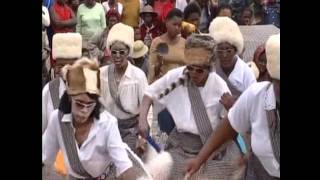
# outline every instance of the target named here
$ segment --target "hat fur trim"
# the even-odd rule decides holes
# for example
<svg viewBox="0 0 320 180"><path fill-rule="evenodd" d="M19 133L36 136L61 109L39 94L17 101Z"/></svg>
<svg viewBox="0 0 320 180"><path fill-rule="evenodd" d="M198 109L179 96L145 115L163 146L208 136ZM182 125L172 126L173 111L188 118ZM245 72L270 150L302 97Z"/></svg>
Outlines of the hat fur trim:
<svg viewBox="0 0 320 180"><path fill-rule="evenodd" d="M269 73L272 78L280 80L280 34L276 34L278 35L274 35L270 36L266 43L266 49L267 65L267 69Z"/></svg>
<svg viewBox="0 0 320 180"><path fill-rule="evenodd" d="M53 59L63 58L67 59L80 58L82 55L82 38L80 34L78 33L58 33L53 36L52 45L52 53Z"/></svg>
<svg viewBox="0 0 320 180"><path fill-rule="evenodd" d="M213 37L217 45L218 44L223 42L227 42L233 45L237 48L237 54L240 55L243 51L244 45L244 41L243 36L239 28L237 23L228 17L216 17L210 24L209 30L209 34Z"/></svg>

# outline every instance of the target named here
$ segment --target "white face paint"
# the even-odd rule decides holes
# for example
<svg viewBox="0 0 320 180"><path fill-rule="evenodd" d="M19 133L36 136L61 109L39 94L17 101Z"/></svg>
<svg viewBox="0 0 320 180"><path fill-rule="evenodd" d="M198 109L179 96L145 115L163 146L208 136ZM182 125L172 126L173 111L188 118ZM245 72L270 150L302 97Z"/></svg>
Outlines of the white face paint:
<svg viewBox="0 0 320 180"><path fill-rule="evenodd" d="M71 97L72 101L71 109L74 120L78 123L85 123L89 118L96 105L96 104L95 100L89 97L86 93L81 93L83 94L76 95Z"/></svg>

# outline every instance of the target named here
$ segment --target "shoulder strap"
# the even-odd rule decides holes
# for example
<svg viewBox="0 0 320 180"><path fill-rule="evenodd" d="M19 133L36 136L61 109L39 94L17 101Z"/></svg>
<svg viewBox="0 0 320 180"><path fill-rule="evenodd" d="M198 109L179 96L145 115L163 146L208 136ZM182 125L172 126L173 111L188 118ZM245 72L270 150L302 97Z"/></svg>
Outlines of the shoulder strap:
<svg viewBox="0 0 320 180"><path fill-rule="evenodd" d="M129 112L123 108L122 103L121 105L120 99L117 93L118 89L115 79L114 74L114 64L111 64L108 68L108 82L110 93L114 101L119 109L124 112L128 114L132 114L133 113Z"/></svg>
<svg viewBox="0 0 320 180"><path fill-rule="evenodd" d="M280 165L280 116L278 111L276 107L276 109L270 110L266 110L266 114L268 123L269 134L272 148L274 156ZM267 88L266 91L270 88L271 84L272 83L270 83Z"/></svg>
<svg viewBox="0 0 320 180"><path fill-rule="evenodd" d="M92 178L92 176L85 170L80 161L78 154L76 142L73 129L71 125L71 122L62 122L63 112L59 111L58 114L59 122L61 130L63 141L63 142L65 146L67 157L69 161L71 167L74 172L84 177L88 178Z"/></svg>
<svg viewBox="0 0 320 180"><path fill-rule="evenodd" d="M242 91L241 93L229 80L226 74L224 73L219 64L217 64L216 69L216 73L226 82L228 87L230 90L232 94L232 97L233 95L236 99L241 95Z"/></svg>
<svg viewBox="0 0 320 180"><path fill-rule="evenodd" d="M208 139L210 135L213 131L206 109L199 90L191 81L188 81L188 93L191 105L192 110L196 124L198 130L201 138L202 143L205 144L206 140Z"/></svg>
<svg viewBox="0 0 320 180"><path fill-rule="evenodd" d="M55 78L55 79L49 82L49 90L54 109L57 109L59 105L60 100L59 95L60 79L61 78Z"/></svg>

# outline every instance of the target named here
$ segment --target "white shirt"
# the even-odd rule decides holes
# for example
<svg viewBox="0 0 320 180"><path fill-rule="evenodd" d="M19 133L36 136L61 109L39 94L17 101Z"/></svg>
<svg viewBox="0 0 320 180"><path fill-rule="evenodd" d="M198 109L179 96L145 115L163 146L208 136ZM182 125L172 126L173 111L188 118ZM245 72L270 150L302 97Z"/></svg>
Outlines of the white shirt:
<svg viewBox="0 0 320 180"><path fill-rule="evenodd" d="M126 70L120 81L118 89L118 93L120 98L120 101L124 109L132 114L129 114L121 111L116 104L113 99L110 93L108 81L108 70L109 66L105 66L100 68L101 90L101 97L100 99L106 110L116 117L120 119L126 119L130 118L135 114L139 114L139 107L141 103L145 88L149 85L148 84L145 73L140 69L136 67L129 62Z"/></svg>
<svg viewBox="0 0 320 180"><path fill-rule="evenodd" d="M233 70L230 74L228 78L228 79L230 82L238 91L243 92L252 84L256 82L256 79L254 74L250 68L241 58L237 56L237 60Z"/></svg>
<svg viewBox="0 0 320 180"><path fill-rule="evenodd" d="M95 119L92 125L87 139L83 143L79 150L77 145L77 150L79 157L81 163L87 172L94 177L97 177L106 172L106 169L110 162L114 162L117 171L116 175L118 176L132 166L132 163L129 158L125 149L126 144L122 142L117 123L117 119L108 112L105 111L100 114L100 120ZM71 168L67 156L58 118L58 110L55 110L52 115L47 130L43 135L42 158L44 164L51 165L54 163L57 153L60 148L63 153L65 164L68 172L71 175L78 178L84 178L76 174ZM63 122L69 122L73 119L71 114L65 114L62 119Z"/></svg>
<svg viewBox="0 0 320 180"><path fill-rule="evenodd" d="M188 4L186 0L185 0L176 0L175 7L179 9L180 9L183 13L185 8Z"/></svg>
<svg viewBox="0 0 320 180"><path fill-rule="evenodd" d="M106 15L107 13L110 9L108 2L108 1L104 2L102 4L104 8ZM118 12L121 17L123 10L123 5L119 2L117 2L118 8Z"/></svg>
<svg viewBox="0 0 320 180"><path fill-rule="evenodd" d="M187 86L179 85L172 91L167 95L162 98L159 102L167 107L173 118L177 128L178 132L188 132L193 134L200 135L199 134L194 118L188 93ZM230 92L224 80L220 77L214 72L211 72L208 77L208 78L204 87L199 87L202 99L206 108L207 113L213 129L215 128L222 117L226 115L226 112L222 104L219 103L220 98L224 92ZM158 97L160 94L162 92L173 83L177 81L179 77L183 77L183 71L185 66L176 68L169 71L162 77L149 86L146 91L145 94L153 99L158 101Z"/></svg>
<svg viewBox="0 0 320 180"><path fill-rule="evenodd" d="M242 94L230 110L228 116L231 125L236 131L240 133L244 133L248 131L251 126L251 143L252 149L254 153L259 159L266 170L271 176L280 177L280 173L279 164L275 158L273 154L269 133L267 118L265 110L271 110L276 108L276 100L272 84L266 92L267 85L271 82L260 82L252 85L244 92Z"/></svg>
<svg viewBox="0 0 320 180"><path fill-rule="evenodd" d="M49 89L49 83L47 83L44 87L42 91L42 134L46 130L48 123L49 120L51 115L54 110L52 99L51 100L51 95ZM66 89L66 87L64 82L61 77L60 79L59 92L59 97L60 99Z"/></svg>

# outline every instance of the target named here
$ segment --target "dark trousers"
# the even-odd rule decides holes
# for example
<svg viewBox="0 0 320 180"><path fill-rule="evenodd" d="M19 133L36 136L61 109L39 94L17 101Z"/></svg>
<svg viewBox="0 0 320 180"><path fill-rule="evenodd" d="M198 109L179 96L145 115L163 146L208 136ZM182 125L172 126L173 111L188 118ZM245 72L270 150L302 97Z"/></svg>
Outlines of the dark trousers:
<svg viewBox="0 0 320 180"><path fill-rule="evenodd" d="M172 131L175 126L175 124L173 118L167 109L165 109L159 113L158 116L158 123L161 131L167 133L169 135L171 131Z"/></svg>

